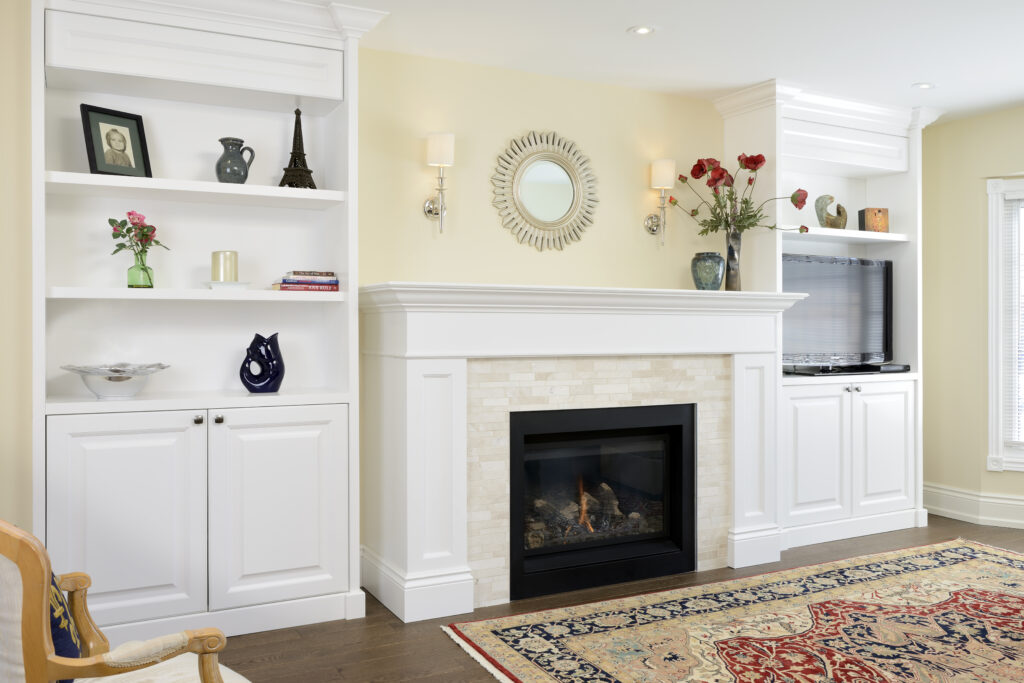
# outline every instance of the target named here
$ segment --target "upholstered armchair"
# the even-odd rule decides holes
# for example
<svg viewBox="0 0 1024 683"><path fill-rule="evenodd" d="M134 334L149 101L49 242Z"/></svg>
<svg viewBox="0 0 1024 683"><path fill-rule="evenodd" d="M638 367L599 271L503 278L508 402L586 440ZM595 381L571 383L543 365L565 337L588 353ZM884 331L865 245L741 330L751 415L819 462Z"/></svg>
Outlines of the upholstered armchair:
<svg viewBox="0 0 1024 683"><path fill-rule="evenodd" d="M217 657L227 640L219 629L209 628L160 637L143 642L130 642L110 650L108 641L95 624L87 609L86 592L91 580L83 573L72 573L56 577L56 587L51 590L52 578L49 558L44 547L34 536L0 520L0 681L15 683L37 683L70 679L111 683L247 683L245 678L218 664ZM57 656L51 631L51 601L63 618L64 591L69 595L68 607L77 635L82 657Z"/></svg>

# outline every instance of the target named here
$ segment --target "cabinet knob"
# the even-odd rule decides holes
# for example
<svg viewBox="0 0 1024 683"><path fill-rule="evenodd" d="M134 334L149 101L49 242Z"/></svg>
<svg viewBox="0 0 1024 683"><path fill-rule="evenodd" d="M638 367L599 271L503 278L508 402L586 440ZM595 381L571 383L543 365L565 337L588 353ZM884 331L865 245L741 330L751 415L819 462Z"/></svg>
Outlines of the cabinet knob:
<svg viewBox="0 0 1024 683"><path fill-rule="evenodd" d="M223 415L216 415L213 421L217 424L221 424L225 421Z"/></svg>
<svg viewBox="0 0 1024 683"><path fill-rule="evenodd" d="M851 387L848 385L843 387L845 392L849 392L851 391Z"/></svg>
<svg viewBox="0 0 1024 683"><path fill-rule="evenodd" d="M859 385L855 386L855 392L860 392L862 391L862 387Z"/></svg>
<svg viewBox="0 0 1024 683"><path fill-rule="evenodd" d="M194 424L199 425L203 424L205 418L201 415L196 415L193 419Z"/></svg>

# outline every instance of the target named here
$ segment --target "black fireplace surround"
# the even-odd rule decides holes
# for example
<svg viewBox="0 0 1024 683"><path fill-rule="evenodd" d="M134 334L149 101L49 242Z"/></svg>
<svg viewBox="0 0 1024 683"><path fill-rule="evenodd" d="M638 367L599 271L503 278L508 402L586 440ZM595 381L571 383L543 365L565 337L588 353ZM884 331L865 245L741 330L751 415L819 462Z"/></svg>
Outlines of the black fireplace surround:
<svg viewBox="0 0 1024 683"><path fill-rule="evenodd" d="M510 598L517 599L691 571L696 568L696 404L667 405L548 411L510 412Z"/></svg>

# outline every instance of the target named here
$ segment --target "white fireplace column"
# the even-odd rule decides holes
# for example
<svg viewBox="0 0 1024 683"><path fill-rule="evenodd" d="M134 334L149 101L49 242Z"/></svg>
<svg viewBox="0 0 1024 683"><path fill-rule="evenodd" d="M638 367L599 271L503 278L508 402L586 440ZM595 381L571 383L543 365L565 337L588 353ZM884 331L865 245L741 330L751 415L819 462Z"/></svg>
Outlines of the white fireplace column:
<svg viewBox="0 0 1024 683"><path fill-rule="evenodd" d="M733 357L733 516L728 535L728 565L738 567L779 560L780 545L776 498L776 409L780 370L779 352L781 312L804 296L791 294L416 283L387 283L360 288L363 409L362 454L362 574L365 588L405 622L473 611L474 582L467 559L467 448L466 359L726 354Z"/></svg>

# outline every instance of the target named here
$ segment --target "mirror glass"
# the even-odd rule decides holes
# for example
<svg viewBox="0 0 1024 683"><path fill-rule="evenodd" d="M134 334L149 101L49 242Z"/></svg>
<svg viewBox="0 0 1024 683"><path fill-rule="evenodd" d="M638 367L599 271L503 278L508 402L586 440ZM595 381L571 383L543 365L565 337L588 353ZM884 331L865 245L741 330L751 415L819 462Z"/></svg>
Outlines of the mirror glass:
<svg viewBox="0 0 1024 683"><path fill-rule="evenodd" d="M545 160L538 160L531 163L522 174L518 188L519 200L523 208L536 219L547 222L555 221L565 216L573 205L574 195L573 183L566 169L553 161Z"/></svg>

